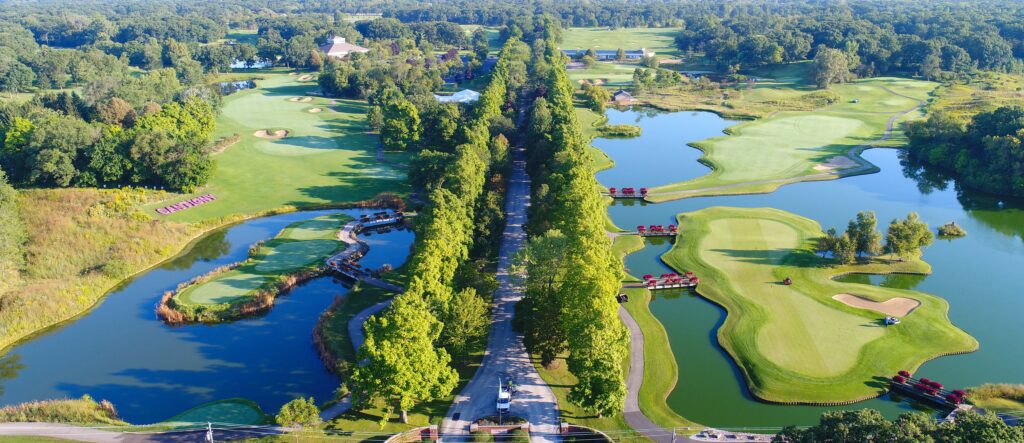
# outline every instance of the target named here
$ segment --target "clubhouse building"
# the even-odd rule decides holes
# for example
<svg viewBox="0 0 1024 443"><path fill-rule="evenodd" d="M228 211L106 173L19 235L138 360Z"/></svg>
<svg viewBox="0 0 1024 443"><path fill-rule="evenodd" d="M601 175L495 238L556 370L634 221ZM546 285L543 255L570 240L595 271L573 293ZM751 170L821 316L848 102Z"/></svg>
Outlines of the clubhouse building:
<svg viewBox="0 0 1024 443"><path fill-rule="evenodd" d="M329 57L338 58L340 59L345 58L352 53L366 53L370 49L353 44L348 43L344 37L339 37L335 36L330 43L320 46L320 49Z"/></svg>
<svg viewBox="0 0 1024 443"><path fill-rule="evenodd" d="M625 50L624 53L625 60L637 61L647 57L655 56L655 52L646 50L644 47L636 50ZM613 61L618 59L617 50L594 50L596 61ZM587 49L560 49L564 54L572 59L581 59L586 53Z"/></svg>

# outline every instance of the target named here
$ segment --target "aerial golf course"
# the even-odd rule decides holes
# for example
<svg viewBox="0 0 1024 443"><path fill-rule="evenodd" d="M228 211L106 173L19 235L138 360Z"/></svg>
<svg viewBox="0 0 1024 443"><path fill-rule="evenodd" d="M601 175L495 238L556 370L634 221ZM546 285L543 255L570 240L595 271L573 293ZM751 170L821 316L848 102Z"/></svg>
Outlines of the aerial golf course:
<svg viewBox="0 0 1024 443"><path fill-rule="evenodd" d="M712 207L678 216L682 234L663 260L675 269L693 271L701 276L700 295L725 308L729 315L718 332L718 340L737 363L754 395L769 402L823 404L850 402L877 396L886 384L876 377L905 369L912 371L929 359L948 354L974 351L979 345L975 339L949 322L947 301L925 293L876 286L835 282L832 278L845 273L929 273L929 265L913 257L899 263L895 257L881 256L855 265L839 265L814 253L813 242L823 233L819 225L811 220L776 209ZM883 320L889 314L902 318L902 324L885 326ZM781 284L786 277L792 278L792 285Z"/></svg>

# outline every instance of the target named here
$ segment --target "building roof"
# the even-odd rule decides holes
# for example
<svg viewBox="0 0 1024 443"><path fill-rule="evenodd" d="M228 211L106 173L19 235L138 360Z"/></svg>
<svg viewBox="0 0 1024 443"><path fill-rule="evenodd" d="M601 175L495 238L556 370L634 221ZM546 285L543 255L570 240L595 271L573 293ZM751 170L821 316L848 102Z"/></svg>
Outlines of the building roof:
<svg viewBox="0 0 1024 443"><path fill-rule="evenodd" d="M612 94L613 99L618 99L619 97L632 98L632 95L628 92L622 89L620 89Z"/></svg>
<svg viewBox="0 0 1024 443"><path fill-rule="evenodd" d="M369 49L353 44L346 42L345 37L333 37L332 41L325 45L320 46L320 49L329 56L334 57L344 57L353 52L365 53L369 51Z"/></svg>
<svg viewBox="0 0 1024 443"><path fill-rule="evenodd" d="M465 89L449 96L433 95L438 102L445 103L466 103L478 101L480 94L477 92L469 89Z"/></svg>

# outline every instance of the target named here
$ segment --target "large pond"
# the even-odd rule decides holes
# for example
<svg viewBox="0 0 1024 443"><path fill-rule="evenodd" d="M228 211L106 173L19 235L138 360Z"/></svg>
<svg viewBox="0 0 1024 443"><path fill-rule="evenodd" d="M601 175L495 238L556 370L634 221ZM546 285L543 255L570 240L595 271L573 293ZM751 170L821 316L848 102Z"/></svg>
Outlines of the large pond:
<svg viewBox="0 0 1024 443"><path fill-rule="evenodd" d="M875 210L883 227L892 219L916 210L933 227L953 220L968 230L968 237L952 240L938 240L925 250L924 258L934 267L932 276L852 277L861 283L911 288L941 296L950 302L950 319L981 342L981 350L967 355L944 357L926 363L916 374L943 382L946 386L963 387L989 382L1024 383L1024 348L1019 343L1024 334L1024 276L1024 201L988 196L960 189L934 172L908 166L897 149L871 149L863 156L882 169L879 173L830 181L792 184L766 195L696 198L657 204L618 201L608 208L611 217L619 227L674 223L676 214L712 206L775 207L842 229L859 210ZM834 408L762 404L751 397L735 364L717 343L716 332L726 316L722 308L689 293L658 292L649 307L666 328L679 369L679 381L667 402L676 412L697 422L720 427L750 427L816 423L820 412ZM597 139L593 143L614 158L617 167L597 174L605 186L649 186L681 181L703 175L709 170L696 162L701 153L685 144L716 135L731 122L707 112L658 113L649 110L608 111L610 124L636 124L643 128L643 136L626 140ZM659 274L668 270L658 257L672 246L663 240L627 257L626 266L633 275ZM882 398L853 404L844 409L875 408L892 417L912 406Z"/></svg>
<svg viewBox="0 0 1024 443"><path fill-rule="evenodd" d="M319 315L326 310L336 296L347 293L346 285L330 277L315 278L278 299L274 308L264 316L214 326L198 325L170 327L155 318L154 308L162 293L189 279L223 265L244 259L251 244L272 237L288 224L335 212L344 212L358 217L360 210L299 212L257 219L212 232L196 243L188 252L133 279L111 293L99 306L79 319L11 348L0 365L11 368L0 381L0 405L42 399L78 397L84 394L113 401L123 419L135 423L150 423L164 420L204 402L241 396L258 402L265 411L276 412L282 404L298 396L313 396L320 401L328 400L339 383L336 377L326 371L311 343L311 335ZM405 261L414 238L410 230L363 236L371 250L361 263L374 268L387 264L397 267Z"/></svg>

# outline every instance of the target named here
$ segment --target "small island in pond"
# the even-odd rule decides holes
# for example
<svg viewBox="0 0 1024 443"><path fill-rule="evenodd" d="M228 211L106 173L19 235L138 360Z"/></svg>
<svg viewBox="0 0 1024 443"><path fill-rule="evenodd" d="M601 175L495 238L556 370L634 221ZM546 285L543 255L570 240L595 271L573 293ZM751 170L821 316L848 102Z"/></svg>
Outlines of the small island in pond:
<svg viewBox="0 0 1024 443"><path fill-rule="evenodd" d="M967 235L966 231L960 226L954 222L951 221L950 223L943 225L938 228L938 233L940 237L950 238L955 237L962 237Z"/></svg>

